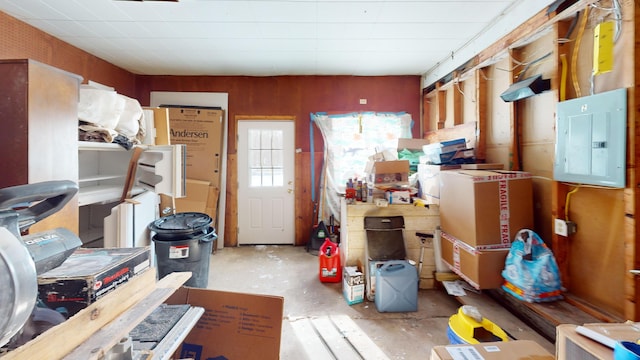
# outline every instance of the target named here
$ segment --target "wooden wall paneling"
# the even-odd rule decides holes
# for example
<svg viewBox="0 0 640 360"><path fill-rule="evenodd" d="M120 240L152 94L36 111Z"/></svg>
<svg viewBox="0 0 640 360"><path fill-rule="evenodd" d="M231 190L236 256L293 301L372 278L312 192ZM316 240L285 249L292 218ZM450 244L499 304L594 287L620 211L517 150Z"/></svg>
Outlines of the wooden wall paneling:
<svg viewBox="0 0 640 360"><path fill-rule="evenodd" d="M511 170L519 171L522 170L521 150L521 130L522 112L520 108L521 102L519 101L515 101L508 104L509 108L510 126L510 144L509 149ZM523 68L518 67L513 58L521 58L519 49L509 49L510 59L509 63L511 71L511 80L509 85L513 84L517 79L517 75Z"/></svg>
<svg viewBox="0 0 640 360"><path fill-rule="evenodd" d="M568 254L570 249L570 243L571 237L565 237L557 235L554 231L551 240L551 247L558 266L562 283L565 288L569 290L571 289L571 277L569 271L569 258ZM552 197L551 201L552 211L552 220L565 218L565 202L566 196L569 191L568 186L560 182L554 181L552 187Z"/></svg>
<svg viewBox="0 0 640 360"><path fill-rule="evenodd" d="M238 196L237 192L238 188L237 169L237 155L235 152L232 154L228 154L227 159L227 179L226 194L227 198L225 212L225 228L224 247L234 247L238 245L238 236L237 232L238 222L237 218L238 214L237 207Z"/></svg>
<svg viewBox="0 0 640 360"><path fill-rule="evenodd" d="M453 98L453 107L452 112L453 122L453 126L462 124L464 120L463 113L463 100L464 102L463 92L464 82L461 81L459 75L454 76L453 85L454 89L452 94Z"/></svg>
<svg viewBox="0 0 640 360"><path fill-rule="evenodd" d="M69 72L77 74L83 77L85 81L92 80L116 88L119 93L135 98L135 75L130 72L120 68L44 32L0 11L0 58L5 59L26 58L35 60Z"/></svg>
<svg viewBox="0 0 640 360"><path fill-rule="evenodd" d="M640 276L630 274L629 270L640 269L640 247L637 240L640 239L640 230L636 218L640 212L640 193L638 189L640 185L640 169L637 161L640 157L640 127L636 124L640 116L640 98L640 49L638 43L640 36L640 6L639 2L634 2L633 21L634 26L633 37L633 74L633 86L628 89L628 113L627 160L627 184L624 195L625 205L625 238L624 242L625 248L625 297L624 314L626 318L635 321L640 321ZM625 9L630 8L625 2Z"/></svg>
<svg viewBox="0 0 640 360"><path fill-rule="evenodd" d="M427 89L422 89L422 120L421 118L422 127L420 137L423 138L425 133L431 130L431 116L432 106Z"/></svg>
<svg viewBox="0 0 640 360"><path fill-rule="evenodd" d="M435 98L436 102L436 106L437 126L436 124L437 129L441 129L445 128L445 125L447 117L446 105L447 95L447 90L441 90L440 84L437 84L436 87Z"/></svg>
<svg viewBox="0 0 640 360"><path fill-rule="evenodd" d="M483 69L475 69L475 82L476 86L475 88L476 110L477 132L477 137L475 147L476 157L479 162L486 162L486 144L487 118L488 114L487 105L488 88L487 79L483 72Z"/></svg>
<svg viewBox="0 0 640 360"><path fill-rule="evenodd" d="M296 226L296 232L295 245L304 245L309 240L313 227L317 221L317 216L314 210L315 205L312 198L311 183L311 168L314 167L316 190L316 202L319 201L320 192L319 191L321 187L319 186L320 176L324 162L323 160L324 152L317 152L314 154L315 164L311 164L311 155L308 151L296 154Z"/></svg>

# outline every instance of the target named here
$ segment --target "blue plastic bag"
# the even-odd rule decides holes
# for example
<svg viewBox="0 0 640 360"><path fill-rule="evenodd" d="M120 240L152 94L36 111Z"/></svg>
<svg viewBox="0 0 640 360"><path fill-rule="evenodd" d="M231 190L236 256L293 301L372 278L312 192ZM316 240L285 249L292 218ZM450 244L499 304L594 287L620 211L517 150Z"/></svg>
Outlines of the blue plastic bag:
<svg viewBox="0 0 640 360"><path fill-rule="evenodd" d="M515 297L523 301L532 302L554 301L562 298L562 286L558 267L552 252L534 231L527 229L522 229L517 234L505 261L505 267L502 273L505 282L502 288Z"/></svg>

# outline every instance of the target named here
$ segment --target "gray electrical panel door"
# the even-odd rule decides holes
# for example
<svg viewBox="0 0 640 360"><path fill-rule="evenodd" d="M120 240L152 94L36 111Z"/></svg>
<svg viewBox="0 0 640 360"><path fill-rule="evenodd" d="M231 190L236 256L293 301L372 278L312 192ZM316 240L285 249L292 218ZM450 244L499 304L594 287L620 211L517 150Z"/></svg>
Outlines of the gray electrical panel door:
<svg viewBox="0 0 640 360"><path fill-rule="evenodd" d="M620 188L625 188L626 153L627 103L627 90L623 88L594 95L559 102L557 106L556 141L554 169L554 180L585 184L589 184Z"/></svg>

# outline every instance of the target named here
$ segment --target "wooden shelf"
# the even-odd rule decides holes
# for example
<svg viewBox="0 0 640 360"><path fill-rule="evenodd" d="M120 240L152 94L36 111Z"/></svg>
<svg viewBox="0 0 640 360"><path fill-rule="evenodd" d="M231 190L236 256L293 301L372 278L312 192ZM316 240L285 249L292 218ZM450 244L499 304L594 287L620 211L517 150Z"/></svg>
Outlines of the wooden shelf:
<svg viewBox="0 0 640 360"><path fill-rule="evenodd" d="M103 204L118 201L122 195L123 187L116 185L111 186L94 186L81 188L79 195L79 206L94 204ZM134 187L132 190L132 195L136 195L141 193L145 190L139 187Z"/></svg>

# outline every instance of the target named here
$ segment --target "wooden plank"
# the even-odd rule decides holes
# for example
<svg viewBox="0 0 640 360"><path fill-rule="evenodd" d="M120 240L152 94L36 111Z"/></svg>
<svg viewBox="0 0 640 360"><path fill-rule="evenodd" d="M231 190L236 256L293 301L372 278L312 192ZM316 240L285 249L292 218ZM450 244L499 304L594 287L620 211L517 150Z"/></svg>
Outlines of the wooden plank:
<svg viewBox="0 0 640 360"><path fill-rule="evenodd" d="M479 69L475 71L475 79L476 87L475 91L476 105L477 135L475 148L477 162L482 162L486 161L486 147L488 115L488 109L487 105L488 101L488 84L487 79L483 72L483 69Z"/></svg>
<svg viewBox="0 0 640 360"><path fill-rule="evenodd" d="M289 321L293 329L293 330L306 353L309 360L318 360L335 359L316 332L311 322L308 318L302 318Z"/></svg>
<svg viewBox="0 0 640 360"><path fill-rule="evenodd" d="M581 325L586 323L601 322L601 320L588 314L573 306L569 303L562 300L544 303L530 303L521 301L507 294L502 289L497 289L486 292L490 297L505 308L520 315L526 323L530 324L549 340L555 341L557 326L564 323Z"/></svg>
<svg viewBox="0 0 640 360"><path fill-rule="evenodd" d="M442 129L445 127L446 117L447 117L446 104L447 90L440 90L438 84L436 92L436 106L437 106L436 110L437 118L437 129Z"/></svg>
<svg viewBox="0 0 640 360"><path fill-rule="evenodd" d="M124 202L126 199L130 198L132 189L135 181L136 172L139 159L144 149L140 147L134 147L128 166L127 174L124 183L122 195L120 199L120 203Z"/></svg>
<svg viewBox="0 0 640 360"><path fill-rule="evenodd" d="M553 253L557 263L562 283L565 288L571 290L571 279L569 271L569 253L570 243L568 238L558 235L553 232L551 239L551 245ZM568 190L568 185L554 181L552 185L551 207L552 221L558 218L563 220L565 217L565 201Z"/></svg>
<svg viewBox="0 0 640 360"><path fill-rule="evenodd" d="M640 78L640 64L637 60L640 55L640 48L636 45L633 49L633 59L636 59L633 68L633 81L635 85L628 88L628 133L627 177L628 181L624 194L625 212L624 240L625 252L625 267L624 290L625 294L624 315L629 320L640 321L640 276L633 275L628 271L640 268L640 248L637 241L640 237L640 228L637 223L637 215L640 211L640 193L637 185L640 178L640 169L636 161L640 156L640 135L637 122L640 117L640 110L638 106L640 102L640 94L637 89ZM623 4L623 11L627 12L627 8L633 13L634 37L636 44L640 37L640 13L638 3L634 1L635 9L631 11L631 4Z"/></svg>
<svg viewBox="0 0 640 360"><path fill-rule="evenodd" d="M427 89L423 89L422 96L422 117L420 133L422 136L426 132L432 130L430 125L431 123L430 112L431 114L431 105L429 99Z"/></svg>
<svg viewBox="0 0 640 360"><path fill-rule="evenodd" d="M463 123L463 100L464 100L462 91L459 78L458 80L454 80L455 84L454 83L455 88L452 95L453 95L453 125L459 125Z"/></svg>
<svg viewBox="0 0 640 360"><path fill-rule="evenodd" d="M340 331L348 340L351 344L358 352L363 359L370 360L389 360L389 358L361 329L348 315L331 315L330 317L332 322L337 326Z"/></svg>
<svg viewBox="0 0 640 360"><path fill-rule="evenodd" d="M152 268L132 278L124 284L70 318L63 323L50 329L33 340L5 355L2 360L23 359L60 359L89 338L95 332L107 324L153 291L156 275L156 269Z"/></svg>
<svg viewBox="0 0 640 360"><path fill-rule="evenodd" d="M225 235L223 240L224 244L224 247L232 247L237 246L238 217L237 206L237 186L238 182L237 177L237 154L233 154L229 153L227 157L227 169L231 170L227 174L227 184L229 184L224 191L226 191L226 205L224 210L226 219L225 222Z"/></svg>
<svg viewBox="0 0 640 360"><path fill-rule="evenodd" d="M470 148L475 147L476 143L476 127L477 123L475 122L471 122L449 128L440 129L436 131L427 132L424 138L430 141L428 143L434 143L449 140L461 138L465 138L467 141L467 146Z"/></svg>
<svg viewBox="0 0 640 360"><path fill-rule="evenodd" d="M336 327L328 317L311 318L311 323L330 350L334 357L341 360L361 360L360 356L347 340L344 335L340 333Z"/></svg>
<svg viewBox="0 0 640 360"><path fill-rule="evenodd" d="M91 360L104 358L111 348L115 345L141 322L155 309L159 306L172 294L191 277L191 273L177 273L173 272L166 276L156 283L156 287L152 292L139 302L131 307L120 316L94 333L84 342L63 359L70 360Z"/></svg>

